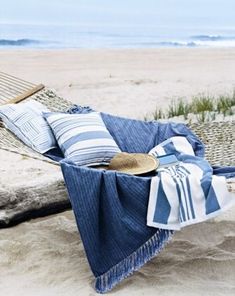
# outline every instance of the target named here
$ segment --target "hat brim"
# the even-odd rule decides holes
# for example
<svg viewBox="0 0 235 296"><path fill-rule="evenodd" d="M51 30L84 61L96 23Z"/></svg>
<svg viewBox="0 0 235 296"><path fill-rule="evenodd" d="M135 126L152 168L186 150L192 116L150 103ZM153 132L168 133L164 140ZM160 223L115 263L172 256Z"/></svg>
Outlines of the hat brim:
<svg viewBox="0 0 235 296"><path fill-rule="evenodd" d="M156 170L159 165L159 161L153 156L148 154L138 153L131 153L132 156L136 159L138 166L132 168L128 167L117 168L113 167L112 166L107 168L109 170L115 170L123 173L135 175L140 175L152 172L152 171Z"/></svg>

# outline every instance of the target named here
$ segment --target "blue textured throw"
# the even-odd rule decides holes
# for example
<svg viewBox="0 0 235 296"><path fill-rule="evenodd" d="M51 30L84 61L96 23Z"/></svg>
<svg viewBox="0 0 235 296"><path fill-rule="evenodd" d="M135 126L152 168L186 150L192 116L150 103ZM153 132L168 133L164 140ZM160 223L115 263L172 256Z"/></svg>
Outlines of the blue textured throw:
<svg viewBox="0 0 235 296"><path fill-rule="evenodd" d="M151 177L138 177L116 172L77 166L65 159L60 162L72 206L90 266L96 279L96 292L105 293L123 279L139 268L159 252L172 235L172 231L153 228L146 225L147 211ZM204 153L204 146L196 136L183 124L148 122L127 119L101 113L106 126L121 150L126 152L147 153L156 145L172 136L186 136L196 155L202 157ZM76 113L76 108L72 111Z"/></svg>

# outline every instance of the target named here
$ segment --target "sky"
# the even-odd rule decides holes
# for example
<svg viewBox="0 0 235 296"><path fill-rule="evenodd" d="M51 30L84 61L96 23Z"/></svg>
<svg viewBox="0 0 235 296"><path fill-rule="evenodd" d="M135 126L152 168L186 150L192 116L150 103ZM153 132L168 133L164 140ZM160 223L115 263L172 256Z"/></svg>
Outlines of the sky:
<svg viewBox="0 0 235 296"><path fill-rule="evenodd" d="M205 22L214 26L223 24L223 26L235 26L235 0L115 0L28 0L0 0L0 23L9 23L62 24L91 23L119 25L121 24L138 25L136 24L152 26L157 24L184 23L191 23L200 25Z"/></svg>

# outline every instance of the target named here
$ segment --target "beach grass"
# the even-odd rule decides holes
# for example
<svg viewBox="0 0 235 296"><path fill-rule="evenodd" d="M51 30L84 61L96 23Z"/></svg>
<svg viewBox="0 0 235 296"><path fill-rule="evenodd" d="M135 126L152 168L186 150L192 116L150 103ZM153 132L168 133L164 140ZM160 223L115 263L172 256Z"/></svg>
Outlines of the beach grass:
<svg viewBox="0 0 235 296"><path fill-rule="evenodd" d="M145 115L145 120L153 119L154 120L164 119L168 119L181 116L187 121L192 114L196 119L196 121L200 122L211 121L215 120L217 116L222 114L224 116L222 117L231 116L235 114L235 89L232 95L221 95L217 97L205 95L194 96L190 102L188 102L183 98L173 99L167 109L156 108L153 113L149 116Z"/></svg>

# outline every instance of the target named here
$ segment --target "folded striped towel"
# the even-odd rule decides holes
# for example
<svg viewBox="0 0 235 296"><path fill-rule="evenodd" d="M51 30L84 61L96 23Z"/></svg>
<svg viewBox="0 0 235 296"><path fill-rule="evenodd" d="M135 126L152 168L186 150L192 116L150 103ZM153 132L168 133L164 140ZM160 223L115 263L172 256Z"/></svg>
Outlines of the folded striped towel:
<svg viewBox="0 0 235 296"><path fill-rule="evenodd" d="M161 168L158 169L158 175L152 178L151 183L147 217L147 225L163 229L179 230L183 227L189 225L204 221L217 215L226 210L235 204L235 194L228 191L225 177L213 175L213 170L209 163L202 158L195 156L192 148L186 137L173 137L158 145L148 153L157 157L169 153L173 153L177 156L179 163L173 166Z"/></svg>

